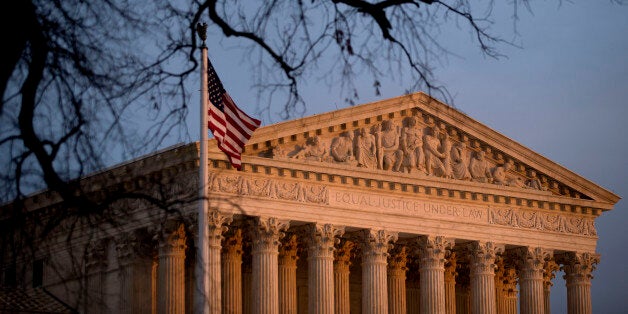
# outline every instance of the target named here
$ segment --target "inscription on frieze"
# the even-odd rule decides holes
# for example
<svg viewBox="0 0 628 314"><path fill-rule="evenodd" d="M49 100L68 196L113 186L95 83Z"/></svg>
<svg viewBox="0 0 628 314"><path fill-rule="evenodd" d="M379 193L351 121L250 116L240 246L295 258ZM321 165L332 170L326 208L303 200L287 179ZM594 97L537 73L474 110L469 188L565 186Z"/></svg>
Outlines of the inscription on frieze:
<svg viewBox="0 0 628 314"><path fill-rule="evenodd" d="M364 210L373 212L402 214L420 217L429 217L451 219L461 219L483 223L488 223L488 217L487 208L476 207L464 205L440 203L403 197L395 197L371 194L332 190L330 193L330 205Z"/></svg>

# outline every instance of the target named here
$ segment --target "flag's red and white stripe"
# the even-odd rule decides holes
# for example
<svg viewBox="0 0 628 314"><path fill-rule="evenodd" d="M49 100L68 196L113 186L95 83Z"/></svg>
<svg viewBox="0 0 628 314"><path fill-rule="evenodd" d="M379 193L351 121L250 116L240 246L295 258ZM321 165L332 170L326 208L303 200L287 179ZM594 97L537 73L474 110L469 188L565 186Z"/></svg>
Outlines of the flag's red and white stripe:
<svg viewBox="0 0 628 314"><path fill-rule="evenodd" d="M249 116L237 107L235 103L224 89L210 62L208 68L209 105L208 114L209 114L208 127L212 132L218 143L220 149L229 156L231 164L237 169L241 169L241 155L247 142L253 133L260 125L260 121Z"/></svg>

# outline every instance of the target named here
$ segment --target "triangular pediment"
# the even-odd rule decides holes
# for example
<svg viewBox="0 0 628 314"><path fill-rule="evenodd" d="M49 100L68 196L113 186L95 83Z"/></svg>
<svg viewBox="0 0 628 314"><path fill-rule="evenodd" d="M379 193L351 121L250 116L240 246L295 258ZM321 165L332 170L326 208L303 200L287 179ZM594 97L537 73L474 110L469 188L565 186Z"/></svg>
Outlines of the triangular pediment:
<svg viewBox="0 0 628 314"><path fill-rule="evenodd" d="M613 204L620 200L618 196L486 126L455 109L423 93L417 93L399 97L351 107L344 109L262 127L256 131L246 147L245 156L255 156L284 162L288 166L295 163L320 164L321 168L334 165L358 171L389 172L393 174L403 174L407 177L441 182L458 183L470 182L484 184L486 188L502 187L508 190L519 189L542 196L563 197Z"/></svg>

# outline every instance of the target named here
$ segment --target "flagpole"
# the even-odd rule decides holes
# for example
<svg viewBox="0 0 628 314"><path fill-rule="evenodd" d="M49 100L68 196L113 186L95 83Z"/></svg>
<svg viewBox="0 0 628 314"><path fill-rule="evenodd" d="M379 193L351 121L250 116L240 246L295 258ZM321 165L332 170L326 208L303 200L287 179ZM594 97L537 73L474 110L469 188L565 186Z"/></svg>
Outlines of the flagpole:
<svg viewBox="0 0 628 314"><path fill-rule="evenodd" d="M208 62L208 53L206 43L206 34L207 24L197 24L197 32L202 41L201 47L201 70L200 103L200 137L199 176L199 205L197 225L198 225L197 258L196 274L195 275L197 291L195 299L195 313L200 314L204 314L209 313L209 306L208 302L209 290L209 283L206 274L209 262L208 252L207 231L208 200L206 183L208 174L207 163L208 117L208 80L207 76Z"/></svg>

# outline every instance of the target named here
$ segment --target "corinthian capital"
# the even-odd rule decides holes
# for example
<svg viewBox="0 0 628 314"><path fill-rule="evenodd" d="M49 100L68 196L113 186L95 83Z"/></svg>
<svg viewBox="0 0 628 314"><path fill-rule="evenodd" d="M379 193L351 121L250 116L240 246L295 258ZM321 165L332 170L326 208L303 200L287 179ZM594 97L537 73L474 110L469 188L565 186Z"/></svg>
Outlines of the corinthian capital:
<svg viewBox="0 0 628 314"><path fill-rule="evenodd" d="M587 280L593 278L592 274L600 260L600 256L599 254L584 252L585 253L573 252L569 252L562 254L559 258L560 262L563 264L561 268L565 273L564 279Z"/></svg>
<svg viewBox="0 0 628 314"><path fill-rule="evenodd" d="M331 224L321 224L318 223L309 225L309 254L312 255L333 257L334 245L339 243L338 237L344 234L344 227L335 226Z"/></svg>
<svg viewBox="0 0 628 314"><path fill-rule="evenodd" d="M284 235L283 231L287 230L289 226L289 221L285 220L281 220L274 217L255 217L251 223L251 227L250 231L254 249L261 251L266 251L275 252L275 251L280 243L279 241Z"/></svg>
<svg viewBox="0 0 628 314"><path fill-rule="evenodd" d="M504 250L504 245L499 245L492 242L477 241L469 244L467 248L469 250L470 254L469 254L472 272L475 273L493 273L496 266L495 261L498 253L502 253Z"/></svg>
<svg viewBox="0 0 628 314"><path fill-rule="evenodd" d="M363 258L368 257L380 257L385 259L388 255L388 251L392 246L391 242L395 242L398 237L398 233L384 230L368 229L370 230L363 230L363 240L362 244L363 248L362 250Z"/></svg>
<svg viewBox="0 0 628 314"><path fill-rule="evenodd" d="M448 250L452 247L453 243L451 239L446 238L442 236L420 236L417 241L419 250L419 254L422 262L426 265L431 262L444 263L445 261L445 256Z"/></svg>

